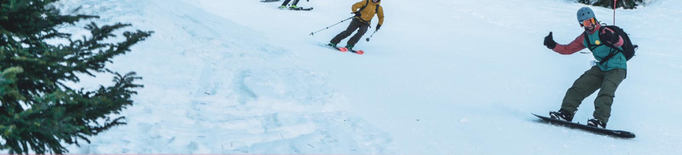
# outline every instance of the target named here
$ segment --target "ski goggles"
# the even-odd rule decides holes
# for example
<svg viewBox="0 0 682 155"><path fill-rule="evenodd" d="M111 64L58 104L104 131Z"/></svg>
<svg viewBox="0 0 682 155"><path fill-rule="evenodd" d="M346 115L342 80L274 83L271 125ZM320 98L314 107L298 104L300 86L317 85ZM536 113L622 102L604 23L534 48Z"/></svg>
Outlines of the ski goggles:
<svg viewBox="0 0 682 155"><path fill-rule="evenodd" d="M587 25L589 26L594 24L596 23L594 18L589 18L591 19L584 20L580 22L581 27L583 27Z"/></svg>

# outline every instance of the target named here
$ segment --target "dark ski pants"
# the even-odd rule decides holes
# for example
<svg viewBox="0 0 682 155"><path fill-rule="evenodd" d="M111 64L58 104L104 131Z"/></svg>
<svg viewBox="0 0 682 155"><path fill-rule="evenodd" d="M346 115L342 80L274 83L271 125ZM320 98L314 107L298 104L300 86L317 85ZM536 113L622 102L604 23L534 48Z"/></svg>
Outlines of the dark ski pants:
<svg viewBox="0 0 682 155"><path fill-rule="evenodd" d="M285 0L282 5L286 5L292 0ZM292 6L293 5L298 5L296 4L300 1L298 0L293 0Z"/></svg>
<svg viewBox="0 0 682 155"><path fill-rule="evenodd" d="M610 71L601 71L598 67L594 66L578 78L574 83L571 88L569 88L563 100L561 109L573 114L577 111L579 106L585 98L592 94L598 89L600 89L597 97L594 102L595 110L593 113L594 117L602 122L607 123L609 119L613 102L615 96L615 92L620 83L626 78L626 70L622 69L614 69Z"/></svg>
<svg viewBox="0 0 682 155"><path fill-rule="evenodd" d="M333 43L337 44L342 40L349 36L357 29L359 29L357 33L352 37L348 41L346 46L354 46L361 38L367 31L369 25L360 21L360 20L354 18L350 24L345 31L342 32L335 36L330 42Z"/></svg>

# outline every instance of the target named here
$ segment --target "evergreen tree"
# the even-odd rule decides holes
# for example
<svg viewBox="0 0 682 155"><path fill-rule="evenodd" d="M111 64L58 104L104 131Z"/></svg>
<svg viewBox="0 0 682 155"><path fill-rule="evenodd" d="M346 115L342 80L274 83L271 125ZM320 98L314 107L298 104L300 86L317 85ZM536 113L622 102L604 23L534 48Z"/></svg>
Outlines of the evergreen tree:
<svg viewBox="0 0 682 155"><path fill-rule="evenodd" d="M89 143L88 137L96 135L117 125L125 124L123 116L116 116L122 109L133 104L131 96L137 93L133 90L143 86L132 82L142 79L133 72L122 75L105 68L105 63L110 62L113 57L129 52L131 46L149 37L153 31L143 31L123 32L124 42L112 43L111 39L117 36L112 32L132 25L119 23L101 26L91 23L85 27L92 35L88 37L84 36L80 39L71 39L71 34L58 32L56 26L71 24L83 20L97 18L97 16L83 15L60 15L58 10L51 3L58 0L0 0L0 137L0 150L8 150L10 154L47 153L63 154L69 151L61 144L79 144L79 139ZM79 83L78 74L96 76L92 73L110 73L115 75L113 86L101 86L95 90L74 89L69 87L64 83ZM64 44L49 44L45 40L64 40L69 42Z"/></svg>
<svg viewBox="0 0 682 155"><path fill-rule="evenodd" d="M599 6L613 9L614 5L614 0L576 0L580 3L596 6ZM616 3L616 8L635 9L638 5L643 4L644 4L643 0L617 0Z"/></svg>

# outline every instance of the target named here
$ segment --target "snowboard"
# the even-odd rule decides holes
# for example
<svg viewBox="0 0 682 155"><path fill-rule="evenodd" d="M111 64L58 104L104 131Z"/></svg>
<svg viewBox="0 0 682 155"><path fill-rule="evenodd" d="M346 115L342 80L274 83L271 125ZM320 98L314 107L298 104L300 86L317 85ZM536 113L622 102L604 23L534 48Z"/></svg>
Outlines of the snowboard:
<svg viewBox="0 0 682 155"><path fill-rule="evenodd" d="M321 46L332 49L343 52L350 52L355 53L360 55L364 54L364 51L362 50L350 50L345 47L341 47L335 48L330 46L326 44L320 44L320 46Z"/></svg>
<svg viewBox="0 0 682 155"><path fill-rule="evenodd" d="M550 123L575 129L579 129L597 134L611 136L619 138L635 138L635 134L627 131L617 130L604 129L590 126L583 124L554 119L549 117L541 116L536 114L530 113L532 114L546 122Z"/></svg>

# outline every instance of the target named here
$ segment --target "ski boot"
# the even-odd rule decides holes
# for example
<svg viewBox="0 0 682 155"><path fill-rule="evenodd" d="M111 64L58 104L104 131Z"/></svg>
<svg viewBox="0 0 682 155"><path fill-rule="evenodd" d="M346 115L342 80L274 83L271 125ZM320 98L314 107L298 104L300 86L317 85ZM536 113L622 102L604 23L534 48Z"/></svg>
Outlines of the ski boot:
<svg viewBox="0 0 682 155"><path fill-rule="evenodd" d="M340 51L345 52L349 51L353 52L352 47L353 49L353 45L347 45L344 47L338 48Z"/></svg>
<svg viewBox="0 0 682 155"><path fill-rule="evenodd" d="M593 119L589 119L587 122L588 127L589 126L605 129L606 123L604 123L595 118L591 118Z"/></svg>
<svg viewBox="0 0 682 155"><path fill-rule="evenodd" d="M343 47L343 51L349 51L354 52L352 48L355 46L353 45L345 45L347 46Z"/></svg>
<svg viewBox="0 0 682 155"><path fill-rule="evenodd" d="M299 9L298 8L296 5L292 5L288 8L293 10L295 9Z"/></svg>
<svg viewBox="0 0 682 155"><path fill-rule="evenodd" d="M331 42L328 44L326 45L329 46L333 48L338 49L337 47L337 43L333 43Z"/></svg>
<svg viewBox="0 0 682 155"><path fill-rule="evenodd" d="M571 122L573 118L573 115L572 115L568 112L564 110L560 110L556 112L553 112L555 111L549 112L550 117L554 119L566 121Z"/></svg>
<svg viewBox="0 0 682 155"><path fill-rule="evenodd" d="M282 5L278 8L281 9L286 9L288 7L286 5Z"/></svg>
<svg viewBox="0 0 682 155"><path fill-rule="evenodd" d="M344 46L349 50L352 51L352 48L355 46L353 45L348 45Z"/></svg>

